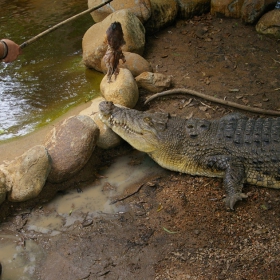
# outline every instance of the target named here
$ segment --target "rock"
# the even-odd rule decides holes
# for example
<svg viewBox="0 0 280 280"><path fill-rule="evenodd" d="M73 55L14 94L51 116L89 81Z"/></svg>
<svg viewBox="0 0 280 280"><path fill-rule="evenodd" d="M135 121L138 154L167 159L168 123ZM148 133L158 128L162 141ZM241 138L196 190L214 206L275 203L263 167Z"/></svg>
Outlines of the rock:
<svg viewBox="0 0 280 280"><path fill-rule="evenodd" d="M145 28L137 17L132 13L126 10L122 10L114 12L107 17L101 22L95 24L85 32L82 43L83 53L83 61L85 65L89 68L93 68L98 71L102 72L101 64L101 60L105 54L107 47L105 40L106 31L112 23L116 21L121 23L124 35L124 39L126 43L122 48L123 51L131 52L136 53L140 55L143 53L145 44Z"/></svg>
<svg viewBox="0 0 280 280"><path fill-rule="evenodd" d="M211 0L191 0L193 1L187 0L177 0L179 7L178 16L181 18L187 19L192 18L192 17L197 15L201 15L210 11L211 4Z"/></svg>
<svg viewBox="0 0 280 280"><path fill-rule="evenodd" d="M253 24L263 15L266 10L270 8L274 8L276 1L274 0L245 0L241 9L241 17L244 23Z"/></svg>
<svg viewBox="0 0 280 280"><path fill-rule="evenodd" d="M136 77L136 81L139 87L141 87L151 92L159 92L164 90L170 87L171 85L171 76L167 76L163 74L159 73L143 72L145 73L143 73Z"/></svg>
<svg viewBox="0 0 280 280"><path fill-rule="evenodd" d="M173 23L176 18L178 12L179 6L176 0L151 0L152 14L148 21L144 24L146 31L148 34L152 34Z"/></svg>
<svg viewBox="0 0 280 280"><path fill-rule="evenodd" d="M108 149L113 148L121 144L122 142L122 138L120 137L107 126L101 121L99 117L99 113L96 113L93 118L93 119L99 128L100 132L99 137L97 142L97 146L103 149Z"/></svg>
<svg viewBox="0 0 280 280"><path fill-rule="evenodd" d="M21 156L6 164L1 166L2 171L6 177L6 186L8 193L8 199L13 202L19 202L28 200L36 197L40 193L44 186L48 175L51 169L51 160L47 151L45 147L41 145L37 145L30 149Z"/></svg>
<svg viewBox="0 0 280 280"><path fill-rule="evenodd" d="M244 0L211 0L211 14L217 17L223 17L240 18L241 16L241 9L244 2Z"/></svg>
<svg viewBox="0 0 280 280"><path fill-rule="evenodd" d="M108 101L112 101L112 102L129 108L133 108L136 104L139 98L139 94L137 84L133 76L129 70L124 68L121 68L116 80L113 74L112 80L109 84L107 80L107 74L102 80L100 86L100 90L103 97Z"/></svg>
<svg viewBox="0 0 280 280"><path fill-rule="evenodd" d="M139 75L144 72L151 71L152 71L152 67L151 67L150 63L141 56L135 53L125 52L124 53L124 54L126 61L124 64L120 59L120 62L119 67L128 69L132 74L135 77ZM105 75L107 73L107 69L105 65L103 58L101 64L102 71Z"/></svg>
<svg viewBox="0 0 280 280"><path fill-rule="evenodd" d="M92 118L94 122L95 122L99 129L99 136L96 145L101 148L104 149L109 149L118 146L122 141L122 139L108 127L100 120L99 115L99 103L105 100L103 97L99 97L95 99L94 99L90 107L80 112L79 115L86 115Z"/></svg>
<svg viewBox="0 0 280 280"><path fill-rule="evenodd" d="M151 14L151 5L150 0L114 0L108 5L104 6L93 12L91 14L92 17L95 22L99 22L103 20L109 15L114 12L120 10L125 9L129 11L135 15L142 23L147 21L150 18ZM96 0L88 0L88 7L91 8L100 4L100 1Z"/></svg>
<svg viewBox="0 0 280 280"><path fill-rule="evenodd" d="M45 144L52 159L52 167L47 180L53 183L59 183L68 180L80 171L88 161L96 145L99 133L98 127L90 117L82 115L71 117L63 121L59 126L52 129Z"/></svg>
<svg viewBox="0 0 280 280"><path fill-rule="evenodd" d="M93 116L98 112L99 112L99 106L100 102L104 101L105 99L102 97L96 97L98 98L94 98L91 102L91 105L87 108L80 112L79 115L85 115L91 117L93 120Z"/></svg>
<svg viewBox="0 0 280 280"><path fill-rule="evenodd" d="M5 175L1 170L1 166L0 168L0 205L5 201L6 197L7 190L6 186L5 182L6 184L6 179Z"/></svg>
<svg viewBox="0 0 280 280"><path fill-rule="evenodd" d="M275 9L267 13L263 16L261 18L258 22L256 26L256 31L261 34L266 35L273 37L277 39L280 39L280 9Z"/></svg>

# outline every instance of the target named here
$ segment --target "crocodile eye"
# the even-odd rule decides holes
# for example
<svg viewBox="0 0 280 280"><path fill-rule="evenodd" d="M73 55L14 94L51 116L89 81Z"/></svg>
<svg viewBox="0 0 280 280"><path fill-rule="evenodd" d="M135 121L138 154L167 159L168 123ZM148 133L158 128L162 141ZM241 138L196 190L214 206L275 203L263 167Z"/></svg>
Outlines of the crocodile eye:
<svg viewBox="0 0 280 280"><path fill-rule="evenodd" d="M188 127L187 128L191 129L195 127L191 124L190 124L186 126Z"/></svg>

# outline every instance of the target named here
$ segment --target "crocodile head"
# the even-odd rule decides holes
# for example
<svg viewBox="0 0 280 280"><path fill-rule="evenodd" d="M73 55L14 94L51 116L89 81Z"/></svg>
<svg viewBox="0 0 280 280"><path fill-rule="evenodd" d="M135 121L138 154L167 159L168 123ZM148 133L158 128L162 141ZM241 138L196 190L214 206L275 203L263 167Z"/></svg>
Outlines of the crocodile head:
<svg viewBox="0 0 280 280"><path fill-rule="evenodd" d="M108 101L104 101L99 104L100 115L100 119L109 127L116 133L125 140L132 146L136 149L147 153L151 153L158 149L160 133L164 131L166 127L169 115L165 113L153 113L143 112L131 109L124 107L119 107L115 106L112 102Z"/></svg>

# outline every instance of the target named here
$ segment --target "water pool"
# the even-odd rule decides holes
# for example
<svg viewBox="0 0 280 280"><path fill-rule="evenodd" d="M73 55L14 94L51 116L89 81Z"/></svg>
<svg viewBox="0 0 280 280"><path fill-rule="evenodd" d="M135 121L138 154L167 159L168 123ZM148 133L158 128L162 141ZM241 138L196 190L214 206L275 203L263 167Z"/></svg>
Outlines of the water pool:
<svg viewBox="0 0 280 280"><path fill-rule="evenodd" d="M85 68L81 61L82 57L81 40L87 29L94 23L91 16L87 14L71 22L48 34L26 47L18 60L10 64L0 63L0 141L12 139L16 137L25 135L49 123L70 109L99 95L99 85L104 74ZM0 0L0 14L1 38L9 38L20 44L56 24L70 17L87 9L87 1L67 0L54 1L50 0Z"/></svg>

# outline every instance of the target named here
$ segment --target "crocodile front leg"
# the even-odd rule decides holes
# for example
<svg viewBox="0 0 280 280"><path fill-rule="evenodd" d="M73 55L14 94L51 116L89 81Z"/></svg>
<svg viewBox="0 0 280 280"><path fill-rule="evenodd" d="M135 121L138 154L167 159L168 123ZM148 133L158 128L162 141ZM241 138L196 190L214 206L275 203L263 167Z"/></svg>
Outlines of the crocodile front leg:
<svg viewBox="0 0 280 280"><path fill-rule="evenodd" d="M215 169L222 170L225 172L223 180L224 185L227 195L226 200L225 198L226 207L230 208L230 209L234 210L234 206L236 202L244 198L248 198L246 194L242 193L242 190L246 175L244 166L241 160L229 156L219 155L217 156L212 156L207 158L207 166Z"/></svg>

